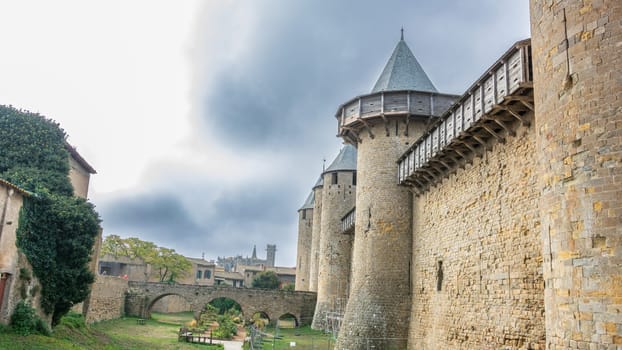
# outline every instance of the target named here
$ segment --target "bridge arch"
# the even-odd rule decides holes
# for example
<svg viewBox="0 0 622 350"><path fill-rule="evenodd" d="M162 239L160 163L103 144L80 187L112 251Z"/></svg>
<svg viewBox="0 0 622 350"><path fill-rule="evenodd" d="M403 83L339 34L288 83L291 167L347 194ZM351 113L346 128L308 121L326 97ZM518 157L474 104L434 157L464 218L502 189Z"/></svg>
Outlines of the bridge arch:
<svg viewBox="0 0 622 350"><path fill-rule="evenodd" d="M293 322L292 327L297 327L300 325L298 320L295 315L294 315L290 313L285 313L287 314L280 315L277 321L281 327L282 325L287 323L288 327L290 322Z"/></svg>
<svg viewBox="0 0 622 350"><path fill-rule="evenodd" d="M271 290L248 288L236 288L228 286L207 286L143 282L129 281L129 289L126 294L125 311L128 316L136 316L146 318L151 317L151 307L159 300L169 295L178 295L188 301L197 318L204 305L218 298L223 297L234 300L240 305L243 317L248 320L255 312L262 312L267 315L271 323L275 323L282 315L290 314L296 319L297 325L303 325L310 322L301 322L301 320L312 320L316 301L316 293L295 291Z"/></svg>
<svg viewBox="0 0 622 350"><path fill-rule="evenodd" d="M146 318L150 318L151 316L151 312L154 305L159 301L169 296L177 296L183 299L191 305L192 305L191 301L186 298L186 296L176 293L164 293L152 299L148 304L146 308Z"/></svg>

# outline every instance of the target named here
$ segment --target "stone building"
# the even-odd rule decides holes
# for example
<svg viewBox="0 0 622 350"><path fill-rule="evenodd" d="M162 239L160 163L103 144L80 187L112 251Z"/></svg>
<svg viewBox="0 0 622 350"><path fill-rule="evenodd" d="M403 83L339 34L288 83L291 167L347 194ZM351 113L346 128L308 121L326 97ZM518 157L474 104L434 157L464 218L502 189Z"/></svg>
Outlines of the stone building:
<svg viewBox="0 0 622 350"><path fill-rule="evenodd" d="M25 297L19 291L18 285L20 280L20 268L27 264L27 260L23 254L20 254L16 246L16 232L18 224L20 210L23 203L23 198L32 194L9 182L0 179L0 323L7 324L14 309L17 303Z"/></svg>
<svg viewBox="0 0 622 350"><path fill-rule="evenodd" d="M218 265L223 267L226 272L234 271L237 265L256 266L262 266L275 267L276 245L268 244L266 248L267 254L267 259L261 259L257 257L256 246L253 246L253 249L251 257L244 257L241 255L226 257L218 257L216 261Z"/></svg>
<svg viewBox="0 0 622 350"><path fill-rule="evenodd" d="M29 300L41 318L45 320L49 320L49 315L45 315L39 307L39 293L30 293L34 290L40 289L40 285L36 277L30 275L31 267L25 255L19 251L16 245L16 232L18 225L19 215L23 202L23 198L32 194L7 181L0 179L0 323L4 324L8 323L14 308L20 300L33 298ZM68 152L68 162L70 166L69 177L75 196L87 198L90 175L96 173L95 169L84 160L74 147L66 143L65 147ZM90 268L95 274L97 255L93 253ZM96 252L101 241L101 231L92 250ZM74 307L75 311L82 312L85 304L81 303Z"/></svg>
<svg viewBox="0 0 622 350"><path fill-rule="evenodd" d="M355 203L335 234L354 229L354 240L351 254L350 287L336 349L546 349L622 349L622 152L622 24L622 2L618 1L530 1L532 39L515 43L460 96L438 93L402 37L371 93L347 101L336 110L340 137L357 148L357 187ZM316 210L327 203L315 194L311 244L299 244L299 262L314 255L313 240L325 238L325 233L316 234ZM309 280L323 279L318 270L309 269ZM330 213L322 209L322 219Z"/></svg>

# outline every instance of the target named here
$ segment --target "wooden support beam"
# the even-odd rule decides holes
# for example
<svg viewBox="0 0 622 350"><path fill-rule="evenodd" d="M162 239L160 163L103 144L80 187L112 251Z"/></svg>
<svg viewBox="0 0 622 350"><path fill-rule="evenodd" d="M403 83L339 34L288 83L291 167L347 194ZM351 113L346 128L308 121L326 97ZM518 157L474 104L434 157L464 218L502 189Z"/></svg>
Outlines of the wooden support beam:
<svg viewBox="0 0 622 350"><path fill-rule="evenodd" d="M481 144L484 149L484 152L488 150L489 150L489 146L486 140L481 139L478 135L474 134L473 135L472 137ZM481 154L480 153L476 153L476 155L481 156Z"/></svg>
<svg viewBox="0 0 622 350"><path fill-rule="evenodd" d="M361 122L364 125L368 132L370 138L373 139L375 138L374 134L372 132L371 126L363 118L359 117L356 119Z"/></svg>
<svg viewBox="0 0 622 350"><path fill-rule="evenodd" d="M426 168L421 168L422 171L427 174L430 175L431 179L429 182L436 182L437 180L437 175L428 169Z"/></svg>
<svg viewBox="0 0 622 350"><path fill-rule="evenodd" d="M523 125L528 126L530 125L529 121L524 117L519 114L513 110L508 106L503 106L502 109L503 109L522 123Z"/></svg>
<svg viewBox="0 0 622 350"><path fill-rule="evenodd" d="M532 111L534 111L533 98L534 97L522 96L514 95L510 95L505 97L507 98L507 99L520 102L526 107Z"/></svg>
<svg viewBox="0 0 622 350"><path fill-rule="evenodd" d="M424 179L427 183L431 183L431 182L435 181L435 178L430 176L428 172L427 172L423 170L425 169L421 168L419 170L419 176Z"/></svg>
<svg viewBox="0 0 622 350"><path fill-rule="evenodd" d="M508 127L506 124L499 120L494 120L495 123L500 126L505 130L508 135L515 136L516 134L514 130L515 129L510 126Z"/></svg>
<svg viewBox="0 0 622 350"><path fill-rule="evenodd" d="M341 128L345 130L349 133L348 134L344 136L348 137L348 135L350 135L354 136L354 140L359 143L363 141L362 140L359 135L358 130L357 130L354 128L344 126Z"/></svg>
<svg viewBox="0 0 622 350"><path fill-rule="evenodd" d="M446 172L442 167L438 166L439 162L435 159L434 159L429 162L430 167L437 171L438 171L439 175L437 176L444 176L444 175Z"/></svg>
<svg viewBox="0 0 622 350"><path fill-rule="evenodd" d="M492 136L498 141L503 141L504 139L503 137L499 135L490 127L484 123L481 124L482 128L484 129Z"/></svg>
<svg viewBox="0 0 622 350"><path fill-rule="evenodd" d="M457 140L457 142L465 146L475 154L477 154L476 149L474 148L469 144L463 140Z"/></svg>

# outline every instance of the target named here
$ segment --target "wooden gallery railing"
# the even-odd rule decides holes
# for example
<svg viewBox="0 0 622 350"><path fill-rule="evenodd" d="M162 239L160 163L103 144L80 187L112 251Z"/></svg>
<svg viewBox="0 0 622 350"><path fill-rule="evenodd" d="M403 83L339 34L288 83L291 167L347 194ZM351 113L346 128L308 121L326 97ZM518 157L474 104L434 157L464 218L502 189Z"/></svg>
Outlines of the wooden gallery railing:
<svg viewBox="0 0 622 350"><path fill-rule="evenodd" d="M348 212L341 220L341 233L346 234L350 234L354 233L355 222L356 212L356 208L354 208Z"/></svg>
<svg viewBox="0 0 622 350"><path fill-rule="evenodd" d="M516 43L444 113L398 160L398 183L412 187L417 196L455 171L490 149L495 142L503 141L508 135L514 135L519 125L529 125L530 120L527 114L533 110L533 96L530 39Z"/></svg>

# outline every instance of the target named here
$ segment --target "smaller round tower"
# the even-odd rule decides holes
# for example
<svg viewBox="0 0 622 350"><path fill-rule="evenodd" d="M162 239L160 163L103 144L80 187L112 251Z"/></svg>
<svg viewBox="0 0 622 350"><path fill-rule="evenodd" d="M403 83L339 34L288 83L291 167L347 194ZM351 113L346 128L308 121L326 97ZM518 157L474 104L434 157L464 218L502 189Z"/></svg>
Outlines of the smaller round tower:
<svg viewBox="0 0 622 350"><path fill-rule="evenodd" d="M356 192L356 148L348 144L343 147L338 155L328 168L322 174L324 184L322 194L322 218L320 234L319 252L317 301L312 328L317 329L325 328L335 317L341 317L345 309L348 293L353 235L342 232L342 219L354 208Z"/></svg>
<svg viewBox="0 0 622 350"><path fill-rule="evenodd" d="M309 291L310 256L311 252L312 236L313 214L315 198L313 190L302 206L298 211L299 218L298 223L298 233L297 256L295 290L300 291Z"/></svg>
<svg viewBox="0 0 622 350"><path fill-rule="evenodd" d="M309 279L309 291L317 292L318 276L319 249L322 215L322 200L323 178L321 175L313 188L314 198L314 202L312 232L312 237L310 258Z"/></svg>

